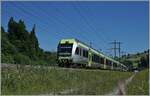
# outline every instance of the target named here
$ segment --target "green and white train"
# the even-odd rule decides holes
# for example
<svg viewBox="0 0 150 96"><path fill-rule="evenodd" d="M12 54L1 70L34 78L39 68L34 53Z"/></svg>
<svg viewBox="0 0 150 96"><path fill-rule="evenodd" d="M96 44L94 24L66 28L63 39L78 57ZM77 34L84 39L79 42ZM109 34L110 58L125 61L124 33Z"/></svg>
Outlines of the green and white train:
<svg viewBox="0 0 150 96"><path fill-rule="evenodd" d="M127 71L128 69L125 65L115 60L110 57L109 57L94 49L80 41L76 39L64 39L60 40L60 41L58 45L57 52L57 57L58 65L62 67L81 67L96 68L105 69L114 70Z"/></svg>

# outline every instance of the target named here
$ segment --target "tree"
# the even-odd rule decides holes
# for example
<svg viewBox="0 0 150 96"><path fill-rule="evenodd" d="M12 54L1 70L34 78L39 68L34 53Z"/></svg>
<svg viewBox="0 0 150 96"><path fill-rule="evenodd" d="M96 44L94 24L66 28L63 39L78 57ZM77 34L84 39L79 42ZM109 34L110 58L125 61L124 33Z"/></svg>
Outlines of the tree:
<svg viewBox="0 0 150 96"><path fill-rule="evenodd" d="M14 21L13 17L11 17L8 24L8 32L9 36L8 34L9 40L12 44L16 46L17 50L25 55L28 55L30 50L29 49L29 45L28 47L29 42L28 44L29 38L29 34L27 30L26 31L26 27L24 23L24 21L20 20L19 20L18 24L16 21Z"/></svg>
<svg viewBox="0 0 150 96"><path fill-rule="evenodd" d="M132 71L133 67L133 63L132 62L128 60L125 60L121 62L129 68L129 71Z"/></svg>
<svg viewBox="0 0 150 96"><path fill-rule="evenodd" d="M26 55L28 55L30 50L29 49L29 34L27 30L26 31L26 27L23 21L21 20L19 20L18 27L18 36L17 40L20 46L18 46L20 50L20 52L21 52Z"/></svg>
<svg viewBox="0 0 150 96"><path fill-rule="evenodd" d="M140 62L138 66L140 69L147 68L149 68L149 54L146 54L140 58Z"/></svg>
<svg viewBox="0 0 150 96"><path fill-rule="evenodd" d="M1 42L1 48L2 54L13 54L17 52L17 50L14 45L9 42L8 35L5 31L3 27L1 27L1 34L2 32L1 37L2 37Z"/></svg>
<svg viewBox="0 0 150 96"><path fill-rule="evenodd" d="M1 32L4 33L5 33L5 31L3 27L1 25Z"/></svg>
<svg viewBox="0 0 150 96"><path fill-rule="evenodd" d="M37 38L35 34L35 23L30 34L30 42L29 43L31 44L29 44L31 51L30 49L31 53L30 56L33 57L34 57L38 56L39 52L39 44Z"/></svg>
<svg viewBox="0 0 150 96"><path fill-rule="evenodd" d="M11 17L8 23L8 33L9 41L10 39L11 43L14 43L14 39L15 41L17 39L16 35L17 37L17 24L14 20L13 17Z"/></svg>
<svg viewBox="0 0 150 96"><path fill-rule="evenodd" d="M43 52L45 51L39 47L39 43L35 33L35 23L30 33L26 29L25 23L21 19L17 22L11 17L8 23L8 30L6 33L3 27L1 27L1 36L2 36L1 40L2 62L4 63L8 63L25 64L47 64L51 63L52 64L56 64L56 60L55 62L56 57L56 53L47 52Z"/></svg>

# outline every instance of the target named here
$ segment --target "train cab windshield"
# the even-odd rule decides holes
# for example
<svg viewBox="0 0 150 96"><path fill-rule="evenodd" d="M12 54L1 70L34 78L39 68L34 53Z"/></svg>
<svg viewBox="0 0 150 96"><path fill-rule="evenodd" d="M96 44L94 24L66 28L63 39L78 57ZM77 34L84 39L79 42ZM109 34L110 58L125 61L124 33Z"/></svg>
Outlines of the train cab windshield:
<svg viewBox="0 0 150 96"><path fill-rule="evenodd" d="M58 47L58 55L61 56L59 55L64 56L70 56L72 52L72 50L73 44L59 44Z"/></svg>

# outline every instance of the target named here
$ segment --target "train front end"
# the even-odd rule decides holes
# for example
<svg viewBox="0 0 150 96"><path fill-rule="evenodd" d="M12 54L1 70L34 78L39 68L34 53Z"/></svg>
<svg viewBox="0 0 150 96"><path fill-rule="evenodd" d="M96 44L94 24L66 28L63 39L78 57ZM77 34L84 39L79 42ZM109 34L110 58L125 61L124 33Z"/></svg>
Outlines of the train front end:
<svg viewBox="0 0 150 96"><path fill-rule="evenodd" d="M59 43L57 49L57 62L59 66L64 67L70 67L72 63L72 53L73 45L74 41L71 39L62 39Z"/></svg>

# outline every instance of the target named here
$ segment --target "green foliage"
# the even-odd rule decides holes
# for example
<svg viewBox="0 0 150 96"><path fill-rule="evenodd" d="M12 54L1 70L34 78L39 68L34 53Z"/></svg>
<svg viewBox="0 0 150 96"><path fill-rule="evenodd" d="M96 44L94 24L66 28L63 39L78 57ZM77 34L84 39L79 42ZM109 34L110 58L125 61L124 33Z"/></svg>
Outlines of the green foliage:
<svg viewBox="0 0 150 96"><path fill-rule="evenodd" d="M146 54L140 58L139 68L142 68L140 69L145 68L149 68L149 54Z"/></svg>
<svg viewBox="0 0 150 96"><path fill-rule="evenodd" d="M29 38L30 36L29 46L31 49L30 50L31 56L38 56L39 54L39 48L40 50L39 45L37 38L35 34L35 24L31 32Z"/></svg>
<svg viewBox="0 0 150 96"><path fill-rule="evenodd" d="M133 67L133 62L128 60L123 60L125 61L122 61L124 65L126 65L129 69L129 71L132 71Z"/></svg>
<svg viewBox="0 0 150 96"><path fill-rule="evenodd" d="M145 68L149 68L149 50L145 50L144 52L139 52L135 54L130 54L122 56L120 59L122 63L127 65L128 67L130 65L129 69L130 67L130 70L138 69L141 70Z"/></svg>
<svg viewBox="0 0 150 96"><path fill-rule="evenodd" d="M4 54L6 55L2 54L1 55L1 62L4 63L10 63L14 64L14 60L13 56L9 54Z"/></svg>
<svg viewBox="0 0 150 96"><path fill-rule="evenodd" d="M2 35L1 33L2 40L1 38L1 50L3 54L14 54L18 51L17 50L14 45L10 43L8 38L8 34L5 32L3 27L1 27L1 31Z"/></svg>
<svg viewBox="0 0 150 96"><path fill-rule="evenodd" d="M14 57L14 60L16 64L31 64L31 62L30 58L24 55L18 53L18 55L17 53Z"/></svg>
<svg viewBox="0 0 150 96"><path fill-rule="evenodd" d="M3 56L2 59L2 63L12 63L12 59L8 59L10 58L14 58L13 59L16 64L33 64L37 65L41 64L43 65L47 65L51 63L56 64L55 58L56 58L55 54L48 54L42 50L39 46L38 40L35 33L35 24L33 27L32 31L30 32L27 31L25 26L24 21L20 20L17 22L11 17L8 23L8 32L5 32L4 28L2 26L1 28L2 38L1 42L2 41L1 47Z"/></svg>

